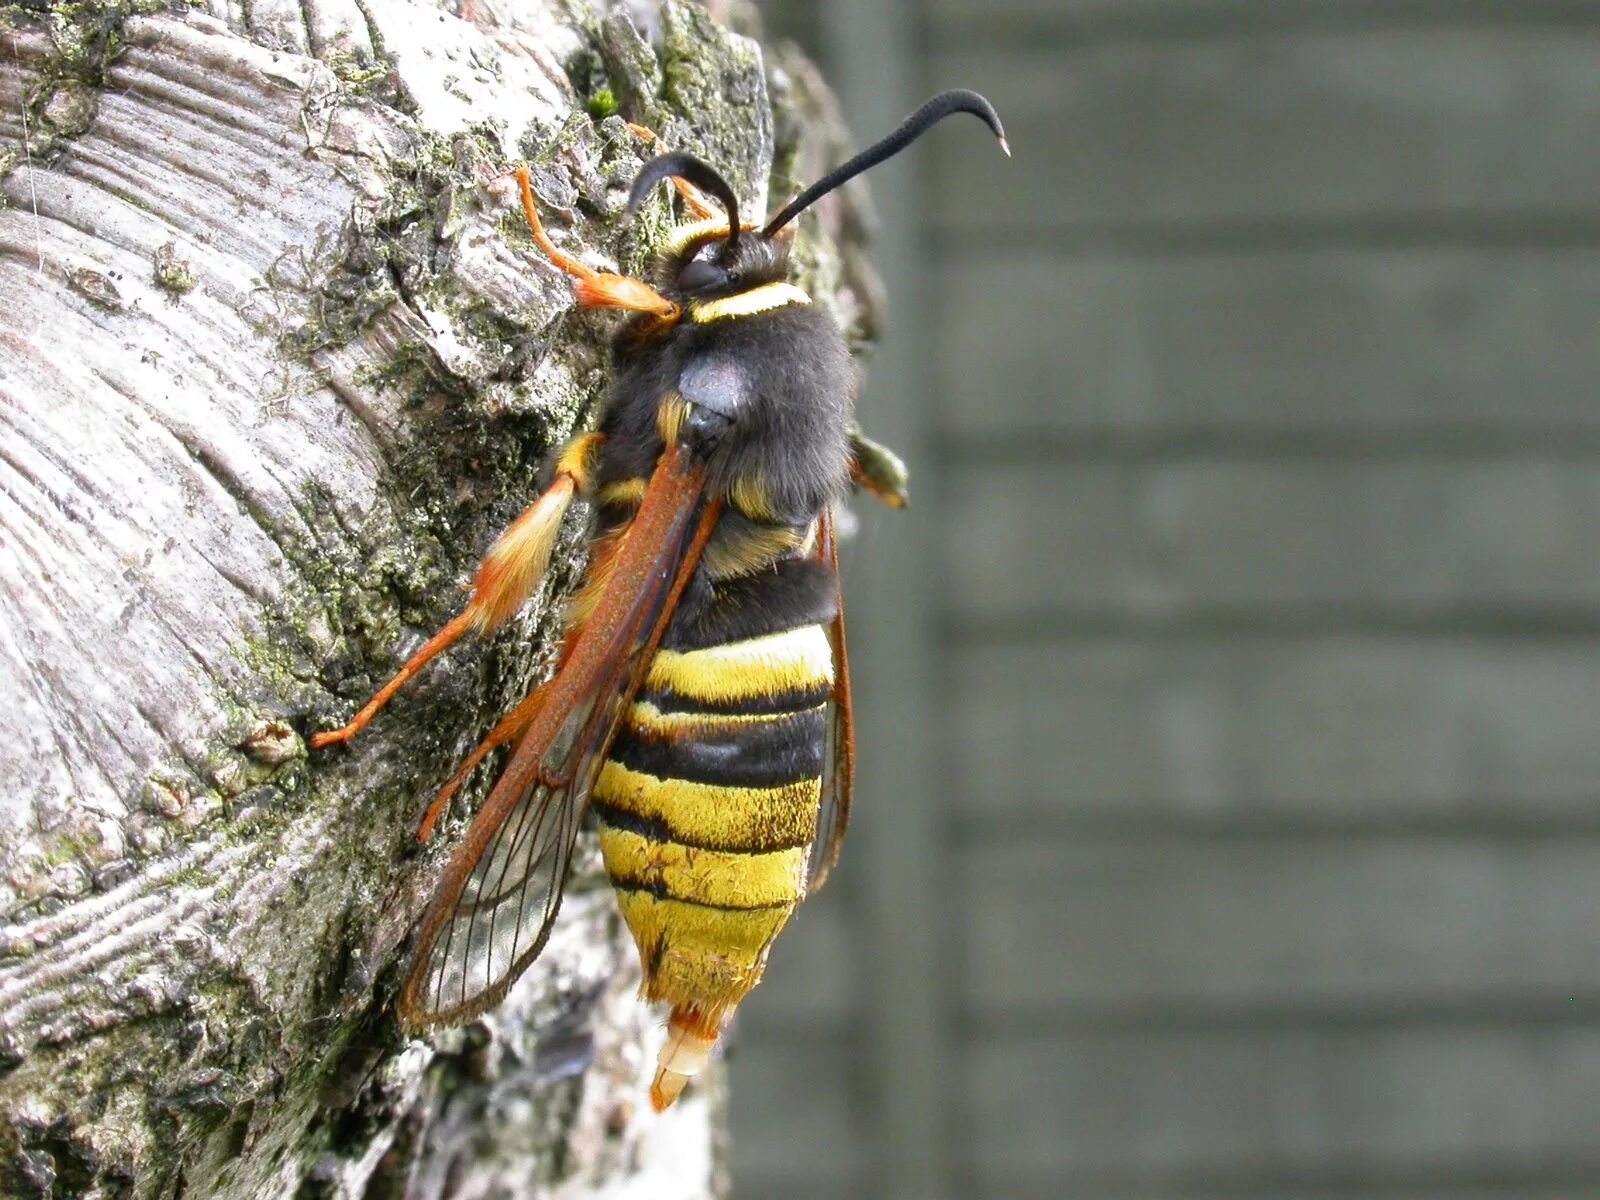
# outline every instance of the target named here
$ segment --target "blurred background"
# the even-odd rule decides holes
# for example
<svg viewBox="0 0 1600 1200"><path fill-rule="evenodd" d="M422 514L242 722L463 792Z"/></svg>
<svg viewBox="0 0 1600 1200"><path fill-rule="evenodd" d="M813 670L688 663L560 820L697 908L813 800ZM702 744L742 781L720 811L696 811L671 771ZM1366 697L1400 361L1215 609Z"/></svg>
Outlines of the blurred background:
<svg viewBox="0 0 1600 1200"><path fill-rule="evenodd" d="M769 34L799 39L822 63L861 139L879 136L932 90L959 84L987 92L1004 117L1016 157L1006 162L976 122L952 120L873 178L892 311L861 406L865 427L912 459L915 508L905 517L868 510L846 567L862 753L862 791L841 871L781 942L762 992L742 1011L731 1114L737 1196L749 1199L1570 1200L1600 1196L1600 111L1600 3L1577 0L764 0Z"/></svg>

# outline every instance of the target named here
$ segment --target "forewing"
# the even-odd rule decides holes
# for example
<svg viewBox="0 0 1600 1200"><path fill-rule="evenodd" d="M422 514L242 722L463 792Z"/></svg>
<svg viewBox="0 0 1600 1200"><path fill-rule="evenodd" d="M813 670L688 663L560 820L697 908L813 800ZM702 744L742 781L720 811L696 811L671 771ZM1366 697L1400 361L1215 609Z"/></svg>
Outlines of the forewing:
<svg viewBox="0 0 1600 1200"><path fill-rule="evenodd" d="M719 514L719 505L704 500L706 469L682 446L665 453L647 487L639 511L607 563L595 566L606 580L594 614L577 632L540 709L446 869L439 888L422 920L414 962L400 999L400 1016L411 1026L463 1022L493 1006L542 949L558 909L583 808L619 718L636 689Z"/></svg>
<svg viewBox="0 0 1600 1200"><path fill-rule="evenodd" d="M401 1013L407 1023L418 1026L467 1020L497 1003L510 984L543 949L557 911L583 806L575 789L536 785L521 794L432 933L403 994Z"/></svg>
<svg viewBox="0 0 1600 1200"><path fill-rule="evenodd" d="M815 894L825 884L842 848L853 797L855 765L855 742L842 587L829 633L833 653L834 689L829 705L828 742L822 777L822 800L816 838L813 843L808 872L807 894ZM838 554L831 509L825 509L819 519L817 555L830 565L838 580Z"/></svg>

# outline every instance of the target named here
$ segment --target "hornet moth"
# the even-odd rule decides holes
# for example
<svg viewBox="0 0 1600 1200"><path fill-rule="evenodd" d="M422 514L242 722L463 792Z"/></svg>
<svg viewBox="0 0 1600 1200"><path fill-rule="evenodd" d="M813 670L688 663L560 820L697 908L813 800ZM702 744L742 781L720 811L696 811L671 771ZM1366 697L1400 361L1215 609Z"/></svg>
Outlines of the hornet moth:
<svg viewBox="0 0 1600 1200"><path fill-rule="evenodd" d="M613 383L597 430L577 437L552 456L547 490L506 529L481 562L466 609L421 648L344 728L315 736L315 748L349 740L433 657L469 631L491 632L519 609L546 571L559 527L574 497L588 499L596 522L585 579L572 605L555 675L507 714L443 787L422 821L426 841L445 803L494 749L514 744L509 760L450 860L420 924L398 1014L411 1027L463 1022L495 1005L543 947L559 906L572 849L586 810L594 815L604 864L641 958L644 999L670 1006L668 1033L650 1094L657 1112L669 1106L707 1062L728 1016L759 981L772 943L804 895L821 887L839 852L850 810L854 748L845 630L831 508L852 480L898 506L905 478L896 458L855 431L847 348L837 325L788 278L794 219L817 199L901 149L942 118L965 111L983 120L1009 154L999 116L980 94L956 89L935 96L888 135L809 187L759 229L741 223L736 193L713 168L685 152L658 154L638 172L627 205L631 215L662 181L675 183L694 219L673 229L649 281L594 270L558 250L542 229L525 166L516 171L525 218L541 251L573 278L578 307L619 309L631 315L613 343Z"/></svg>

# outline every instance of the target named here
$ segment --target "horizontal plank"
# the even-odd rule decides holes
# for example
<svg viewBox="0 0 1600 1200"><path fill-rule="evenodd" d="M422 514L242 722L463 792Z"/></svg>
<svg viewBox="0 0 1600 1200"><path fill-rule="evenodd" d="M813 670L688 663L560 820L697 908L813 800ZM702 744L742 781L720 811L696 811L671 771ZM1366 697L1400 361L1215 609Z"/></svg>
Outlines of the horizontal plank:
<svg viewBox="0 0 1600 1200"><path fill-rule="evenodd" d="M1535 213L1588 218L1600 172L1600 30L1516 28L1326 32L1217 38L1194 42L1104 42L1065 50L1048 38L1010 53L962 46L932 56L929 75L985 90L1005 120L1015 158L997 165L972 135L935 138L932 213L940 229L996 241L1007 229L1044 230L1104 224L1229 222L1290 219L1321 221L1423 214L1432 220Z"/></svg>
<svg viewBox="0 0 1600 1200"><path fill-rule="evenodd" d="M1126 1012L1157 1026L1195 1012L1205 1022L1226 1014L1240 1022L1414 1019L1477 1007L1488 1018L1565 1019L1570 996L1589 1004L1600 997L1600 840L1552 839L1506 843L1472 838L1197 843L1182 839L1034 839L963 847L957 857L963 996L980 1019L1057 1019L1077 1009L1092 1019Z"/></svg>
<svg viewBox="0 0 1600 1200"><path fill-rule="evenodd" d="M958 619L994 624L1015 616L1084 609L1181 621L1188 612L1217 608L1394 609L1424 627L1433 609L1446 627L1452 614L1503 611L1513 622L1519 609L1589 610L1600 621L1600 457L1591 462L1185 462L1148 465L1039 464L954 468L944 481L951 503L944 541L950 588L944 601ZM1050 514L1044 543L1040 514Z"/></svg>
<svg viewBox="0 0 1600 1200"><path fill-rule="evenodd" d="M1496 433L1539 427L1600 431L1594 386L1600 370L1600 250L1398 248L1255 254L1075 254L1030 245L996 255L959 253L942 260L933 348L941 397L940 424L952 439L1195 430L1326 430L1413 431L1425 441L1429 430L1467 428Z"/></svg>
<svg viewBox="0 0 1600 1200"><path fill-rule="evenodd" d="M779 1044L740 1032L728 1061L730 1094L728 1117L736 1195L768 1195L768 1184L804 1184L815 1188L814 1195L857 1194L867 1163L863 1115L853 1103L855 1048L841 1037L819 1038L810 1044L794 1041Z"/></svg>
<svg viewBox="0 0 1600 1200"><path fill-rule="evenodd" d="M1591 815L1600 789L1600 743L1593 718L1600 709L1600 648L1593 639L1508 640L1335 637L1161 641L1142 639L962 646L952 653L943 741L956 811L992 818L1179 816L1243 820L1278 817L1432 819L1496 816L1513 822Z"/></svg>
<svg viewBox="0 0 1600 1200"><path fill-rule="evenodd" d="M842 1182L830 1177L806 1173L766 1172L751 1168L741 1169L741 1151L735 1143L732 1149L732 1197L755 1197L761 1200L816 1200L820 1196L828 1196L838 1200L868 1200L872 1195L864 1182L854 1177ZM1590 1195L1581 1200L1593 1200ZM1531 1200L1546 1200L1543 1196Z"/></svg>
<svg viewBox="0 0 1600 1200"><path fill-rule="evenodd" d="M1072 1170L1061 1173L1009 1173L1003 1177L985 1176L984 1200L1151 1200L1152 1195L1164 1200L1595 1200L1595 1180L1600 1178L1600 1161L1519 1164L1511 1169L1496 1165L1460 1173L1423 1168L1375 1178L1371 1172L1307 1180L1300 1171L1264 1177L1254 1173L1208 1177L1204 1175L1137 1172L1131 1177L1091 1178ZM780 1192L781 1200L798 1199L798 1192Z"/></svg>
<svg viewBox="0 0 1600 1200"><path fill-rule="evenodd" d="M1059 36L1182 36L1218 30L1286 29L1334 26L1485 22L1586 22L1600 20L1600 5L1594 0L1280 0L1263 6L1258 0L990 0L928 0L927 9L935 38L951 41L960 36L979 42L1016 35L1052 32Z"/></svg>
<svg viewBox="0 0 1600 1200"><path fill-rule="evenodd" d="M1600 1109L1600 1028L1510 1031L1445 1028L1388 1033L1331 1031L990 1039L967 1045L967 1101L973 1165L978 1183L1029 1174L1079 1180L1095 1176L1166 1178L1184 1173L1349 1178L1428 1169L1446 1177L1481 1170L1489 1177L1550 1160L1597 1161L1593 1118Z"/></svg>

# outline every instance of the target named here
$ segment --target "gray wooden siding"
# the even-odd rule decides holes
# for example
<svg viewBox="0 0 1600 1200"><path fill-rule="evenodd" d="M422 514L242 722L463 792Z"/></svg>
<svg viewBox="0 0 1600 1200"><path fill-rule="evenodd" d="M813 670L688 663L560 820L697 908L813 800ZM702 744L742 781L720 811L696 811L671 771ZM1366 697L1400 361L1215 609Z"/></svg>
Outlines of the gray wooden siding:
<svg viewBox="0 0 1600 1200"><path fill-rule="evenodd" d="M1593 450L1600 425L1594 391L1600 368L1600 238L1568 245L1531 236L1521 245L1318 244L1219 251L1199 235L1192 246L1064 244L1040 255L1034 237L990 240L980 232L948 242L941 264L938 401L946 437L1018 452L1041 437L1060 444L1137 447L1159 440L1169 447L1198 449L1201 438L1236 453L1268 442L1303 455L1348 447L1395 453L1453 443L1496 450L1561 450L1552 434L1585 436ZM1600 137L1598 128L1574 136Z"/></svg>
<svg viewBox="0 0 1600 1200"><path fill-rule="evenodd" d="M1228 235L1245 254L1253 237L1287 241L1492 235L1500 222L1556 228L1567 218L1592 229L1595 181L1600 171L1600 90L1593 84L1600 32L1511 27L1218 34L1195 40L1125 41L1063 50L1041 42L996 52L976 46L934 54L929 67L937 79L993 80L990 97L1006 116L1017 157L1003 172L971 169L970 146L945 138L936 143L936 227L992 244L1015 235L1105 231L1177 239L1173 225L1197 224L1202 239Z"/></svg>
<svg viewBox="0 0 1600 1200"><path fill-rule="evenodd" d="M927 648L943 686L933 777L948 891L927 905L941 944L937 988L955 1073L928 1145L951 1197L1030 1200L1577 1200L1600 1191L1600 2L1461 0L921 0L924 80L983 89L1004 114L1016 158L996 163L972 129L939 131L924 150L933 462L916 493L945 532ZM740 1197L874 1196L874 1088L861 1041L874 991L848 848L843 878L787 934L746 1017L734 1072L735 1176ZM869 518L864 551L893 527Z"/></svg>

